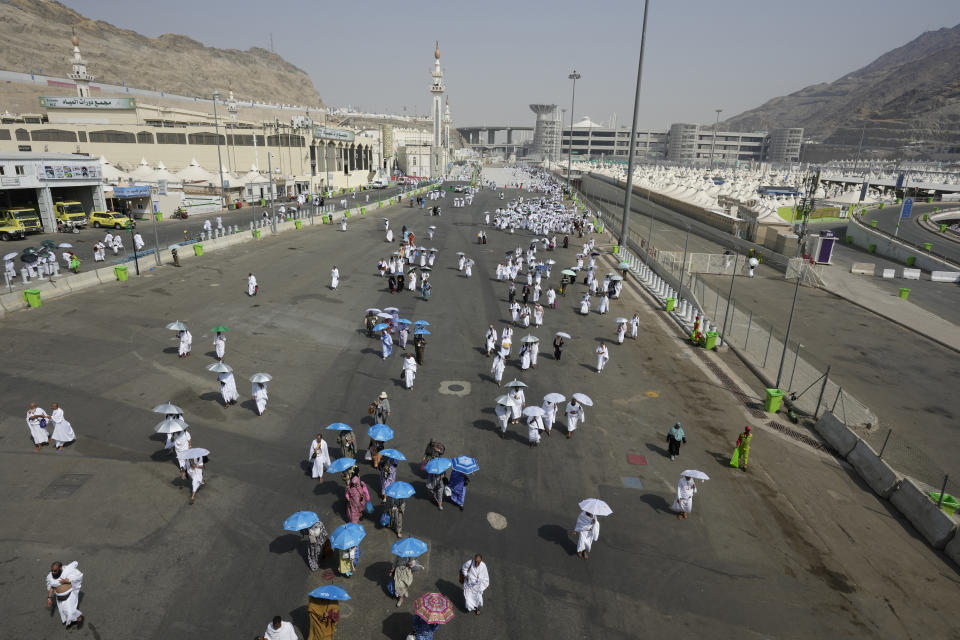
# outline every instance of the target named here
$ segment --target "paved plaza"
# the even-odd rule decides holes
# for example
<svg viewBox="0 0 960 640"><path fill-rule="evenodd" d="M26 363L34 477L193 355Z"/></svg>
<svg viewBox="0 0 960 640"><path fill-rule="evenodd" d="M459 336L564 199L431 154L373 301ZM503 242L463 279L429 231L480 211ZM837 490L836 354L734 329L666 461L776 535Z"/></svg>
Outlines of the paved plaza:
<svg viewBox="0 0 960 640"><path fill-rule="evenodd" d="M408 456L397 476L417 489L407 508L404 532L430 544L410 595L439 590L457 605L456 617L437 632L438 639L659 638L960 637L952 614L960 605L955 568L929 547L898 513L872 494L844 462L781 435L753 418L738 393L754 394L757 384L715 354L695 351L631 283L607 315L577 315L583 279L533 333L547 344L557 330L573 335L559 362L543 347L537 368L522 373L513 357L503 378L526 381L528 404L551 392L588 394L596 403L570 441L559 431L531 450L523 423L497 438L493 400L499 393L481 346L490 322L500 331L508 319L506 286L494 278L496 263L530 236L487 229L488 245L476 243L484 213L503 205L495 192L483 189L468 208L452 208L449 193L439 218L401 205L352 219L346 234L335 225L307 227L158 269L128 282L62 298L5 318L0 480L6 488L0 531L7 637L58 638L67 634L44 605L43 578L52 560L79 561L86 578L80 606L88 623L73 638L252 638L278 613L307 635L306 594L321 584L337 584L353 596L342 608L337 638L404 638L409 632L413 597L398 609L385 590L395 534L376 525L382 508L360 520L367 532L359 568L350 580L308 570L299 536L282 531L283 518L302 508L317 512L330 532L345 521L344 487L338 473L313 481L304 460L310 440L325 426L338 420L354 426L359 446L367 446L368 405L382 390L390 394L395 447ZM398 306L401 317L431 322L429 342L412 391L403 388L397 351L387 362L360 326L365 308ZM408 291L391 296L375 265L397 247L383 241L383 216L439 250L429 302ZM470 454L481 464L469 484L464 511L435 508L427 498L419 458L430 438L442 440L448 455ZM149 409L167 400L184 408L194 444L212 451L195 505L153 428L159 417ZM33 450L23 416L30 401L61 404L79 439L64 451ZM612 508L588 561L577 558L571 530L585 497L602 497ZM225 361L236 370L242 403L225 409L208 364L215 362L210 326L230 326ZM457 580L459 566L481 552L491 572L482 616L467 615ZM712 478L700 485L691 516L682 522L669 510L683 469L701 469ZM746 423L755 427L749 474L727 466L734 442ZM245 379L258 370L273 374L267 412L257 417ZM186 321L194 335L193 354L179 360L168 322ZM640 337L615 345L615 316L641 314ZM666 430L679 419L689 439L675 462L666 455ZM609 344L611 363L597 374L593 352L600 340ZM574 264L578 245L573 237L569 248L552 252L559 266ZM477 261L470 279L456 269L458 250ZM380 481L367 462L360 471L373 493ZM257 274L260 295L246 296L247 272ZM339 290L328 288L333 264L342 272ZM599 237L604 262L610 267L609 237ZM436 239L424 239L428 224L438 226ZM531 193L507 190L506 200Z"/></svg>

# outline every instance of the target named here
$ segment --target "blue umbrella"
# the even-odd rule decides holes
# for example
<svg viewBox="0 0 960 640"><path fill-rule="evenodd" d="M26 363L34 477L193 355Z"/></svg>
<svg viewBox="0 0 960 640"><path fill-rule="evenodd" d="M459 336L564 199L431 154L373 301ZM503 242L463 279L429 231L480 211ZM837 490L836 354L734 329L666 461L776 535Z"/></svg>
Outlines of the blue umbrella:
<svg viewBox="0 0 960 640"><path fill-rule="evenodd" d="M368 434L371 439L384 442L390 440L394 437L394 432L390 427L384 424L375 424L368 429Z"/></svg>
<svg viewBox="0 0 960 640"><path fill-rule="evenodd" d="M406 325L410 325L411 323L411 321L407 319L399 319L398 322L399 324Z"/></svg>
<svg viewBox="0 0 960 640"><path fill-rule="evenodd" d="M347 431L352 431L352 428L348 425L342 422L338 422L330 425L325 428L326 430Z"/></svg>
<svg viewBox="0 0 960 640"><path fill-rule="evenodd" d="M389 325L385 323L379 323L373 327L374 332L375 331L379 331L384 330L389 328Z"/></svg>
<svg viewBox="0 0 960 640"><path fill-rule="evenodd" d="M421 335L430 335L430 331L425 329L422 329L414 331L414 336Z"/></svg>
<svg viewBox="0 0 960 640"><path fill-rule="evenodd" d="M430 323L426 321L420 320L414 321L414 325L418 327L430 326Z"/></svg>
<svg viewBox="0 0 960 640"><path fill-rule="evenodd" d="M337 549L348 549L358 545L366 535L363 526L353 523L347 523L335 529L330 538L332 548Z"/></svg>
<svg viewBox="0 0 960 640"><path fill-rule="evenodd" d="M355 466L356 462L355 458L343 457L345 458L340 458L332 462L327 469L327 471L335 473L345 471Z"/></svg>
<svg viewBox="0 0 960 640"><path fill-rule="evenodd" d="M401 481L395 481L388 486L384 492L387 497L398 499L405 499L414 495L415 493L413 486L408 483Z"/></svg>
<svg viewBox="0 0 960 640"><path fill-rule="evenodd" d="M382 455L398 461L405 461L406 457L402 453L395 449L385 449L380 452L381 456Z"/></svg>
<svg viewBox="0 0 960 640"><path fill-rule="evenodd" d="M311 597L339 601L350 600L351 598L347 592L341 588L333 585L325 585L315 589L308 594Z"/></svg>
<svg viewBox="0 0 960 640"><path fill-rule="evenodd" d="M298 511L286 519L283 524L284 530L295 532L309 528L320 520L316 513L309 511Z"/></svg>
<svg viewBox="0 0 960 640"><path fill-rule="evenodd" d="M463 455L465 456L459 456L453 459L452 464L453 469L467 475L468 475L480 469L476 459Z"/></svg>
<svg viewBox="0 0 960 640"><path fill-rule="evenodd" d="M452 466L451 459L442 457L440 458L435 458L426 463L425 470L430 474L442 474Z"/></svg>
<svg viewBox="0 0 960 640"><path fill-rule="evenodd" d="M398 541L392 545L391 550L394 555L406 558L418 557L428 551L428 545L424 542L416 538L411 537Z"/></svg>

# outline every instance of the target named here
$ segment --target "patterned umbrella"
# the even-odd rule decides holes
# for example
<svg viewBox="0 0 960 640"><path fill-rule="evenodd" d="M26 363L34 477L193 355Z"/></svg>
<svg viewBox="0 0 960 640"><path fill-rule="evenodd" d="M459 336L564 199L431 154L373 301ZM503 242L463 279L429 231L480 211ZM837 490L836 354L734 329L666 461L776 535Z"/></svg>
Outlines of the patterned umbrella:
<svg viewBox="0 0 960 640"><path fill-rule="evenodd" d="M415 602L415 613L426 622L430 624L444 624L450 621L454 615L454 608L452 602L440 593L432 592L420 596Z"/></svg>
<svg viewBox="0 0 960 640"><path fill-rule="evenodd" d="M453 469L457 471L468 475L480 469L476 459L463 455L453 458L452 465Z"/></svg>

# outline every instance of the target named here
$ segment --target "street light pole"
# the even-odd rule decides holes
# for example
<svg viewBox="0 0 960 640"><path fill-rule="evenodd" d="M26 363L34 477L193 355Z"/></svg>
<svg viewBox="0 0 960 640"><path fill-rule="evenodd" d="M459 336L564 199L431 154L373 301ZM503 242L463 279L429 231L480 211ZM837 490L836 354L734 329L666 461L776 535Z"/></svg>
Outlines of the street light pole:
<svg viewBox="0 0 960 640"><path fill-rule="evenodd" d="M633 118L629 145L625 196L620 235L620 244L625 247L628 243L628 218L630 214L635 158L635 151L638 122L638 109L640 97L642 73L645 45L645 37L649 4L649 0L645 0L644 13L642 26L640 50L633 113ZM572 139L572 126L571 128L571 141Z"/></svg>
<svg viewBox="0 0 960 640"><path fill-rule="evenodd" d="M714 164L714 152L716 143L718 126L719 120L719 116L723 109L715 109L716 114L716 118L710 155L710 168L712 172Z"/></svg>
<svg viewBox="0 0 960 640"><path fill-rule="evenodd" d="M575 70L567 76L572 80L571 116L570 121L570 129L568 139L568 159L567 182L567 188L570 189L570 182L572 158L573 123L574 116L575 94L575 88L576 80L581 78L581 75Z"/></svg>
<svg viewBox="0 0 960 640"><path fill-rule="evenodd" d="M221 208L226 206L225 188L223 178L223 168L221 154L221 149L219 135L219 131L216 105L219 98L219 94L216 90L213 94L213 101L215 125L215 135L217 142L217 147L220 185L221 187Z"/></svg>

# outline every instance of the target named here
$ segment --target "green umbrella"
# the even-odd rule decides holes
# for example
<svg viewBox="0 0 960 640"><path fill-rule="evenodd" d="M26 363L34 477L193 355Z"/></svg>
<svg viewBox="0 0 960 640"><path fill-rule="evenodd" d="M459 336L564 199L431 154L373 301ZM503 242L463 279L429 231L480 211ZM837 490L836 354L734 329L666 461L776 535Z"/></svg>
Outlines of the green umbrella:
<svg viewBox="0 0 960 640"><path fill-rule="evenodd" d="M24 254L35 254L37 253L37 249L33 247L27 247L22 250L23 255Z"/></svg>
<svg viewBox="0 0 960 640"><path fill-rule="evenodd" d="M563 270L561 273L564 275L571 276L576 276L576 272L568 269L567 270Z"/></svg>
<svg viewBox="0 0 960 640"><path fill-rule="evenodd" d="M209 331L218 333L223 332L227 332L231 329L225 326L220 325L215 327L214 327Z"/></svg>

